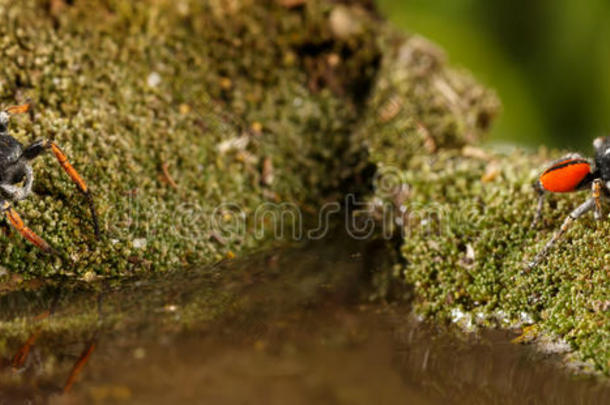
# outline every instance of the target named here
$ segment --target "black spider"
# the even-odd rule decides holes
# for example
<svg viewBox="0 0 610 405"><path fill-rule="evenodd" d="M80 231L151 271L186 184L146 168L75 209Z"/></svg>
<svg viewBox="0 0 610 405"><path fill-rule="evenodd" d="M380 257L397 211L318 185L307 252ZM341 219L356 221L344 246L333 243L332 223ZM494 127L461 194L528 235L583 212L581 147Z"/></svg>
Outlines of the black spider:
<svg viewBox="0 0 610 405"><path fill-rule="evenodd" d="M51 150L64 170L85 196L88 202L93 220L95 234L98 239L100 234L97 216L91 195L85 182L68 160L57 144L49 140L39 140L24 148L22 144L9 134L8 129L10 117L15 114L27 112L30 108L29 104L11 107L0 112L0 209L9 222L22 236L47 253L57 253L49 244L27 227L11 203L20 201L26 198L31 194L34 174L29 162L46 151Z"/></svg>

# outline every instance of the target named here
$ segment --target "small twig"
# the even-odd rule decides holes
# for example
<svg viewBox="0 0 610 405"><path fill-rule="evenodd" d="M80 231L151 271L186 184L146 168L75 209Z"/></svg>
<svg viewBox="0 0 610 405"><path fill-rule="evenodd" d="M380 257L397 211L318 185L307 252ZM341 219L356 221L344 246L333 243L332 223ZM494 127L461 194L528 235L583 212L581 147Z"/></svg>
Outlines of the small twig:
<svg viewBox="0 0 610 405"><path fill-rule="evenodd" d="M167 163L162 163L161 167L165 179L170 186L175 189L178 189L178 186L170 174L168 168L169 167Z"/></svg>

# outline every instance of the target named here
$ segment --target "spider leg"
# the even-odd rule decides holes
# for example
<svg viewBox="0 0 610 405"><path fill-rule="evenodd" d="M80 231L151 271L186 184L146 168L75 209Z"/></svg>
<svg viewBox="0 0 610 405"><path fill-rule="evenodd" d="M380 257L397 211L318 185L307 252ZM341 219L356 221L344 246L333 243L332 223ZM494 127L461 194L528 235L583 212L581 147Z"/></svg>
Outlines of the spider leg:
<svg viewBox="0 0 610 405"><path fill-rule="evenodd" d="M534 229L537 225L540 220L541 220L542 216L543 207L545 198L546 198L546 194L544 190L539 181L537 181L533 186L538 195L537 210L534 219L530 225L530 229Z"/></svg>
<svg viewBox="0 0 610 405"><path fill-rule="evenodd" d="M527 266L529 270L530 270L537 266L548 254L552 248L561 238L573 222L589 211L595 209L596 203L595 197L592 197L572 211L565 219L560 228L546 244L544 247Z"/></svg>
<svg viewBox="0 0 610 405"><path fill-rule="evenodd" d="M598 221L602 219L602 215L603 215L601 199L602 189L603 185L601 179L596 179L592 184L592 198L594 199L595 203L594 218Z"/></svg>
<svg viewBox="0 0 610 405"><path fill-rule="evenodd" d="M26 103L26 104L19 105L8 107L5 111L10 114L20 114L28 112L30 109L30 103Z"/></svg>
<svg viewBox="0 0 610 405"><path fill-rule="evenodd" d="M67 156L63 152L55 142L49 142L50 146L60 165L85 196L88 203L93 221L94 229L97 240L100 238L99 222L91 194L85 182L78 172L74 168L68 160Z"/></svg>
<svg viewBox="0 0 610 405"><path fill-rule="evenodd" d="M26 239L46 253L51 254L59 254L49 244L30 229L24 223L17 211L13 208L9 202L5 201L0 201L0 207L2 212L13 227Z"/></svg>
<svg viewBox="0 0 610 405"><path fill-rule="evenodd" d="M92 216L95 234L97 239L100 239L99 223L92 196L86 183L69 161L67 157L57 144L49 140L39 140L30 145L24 150L23 155L26 159L31 160L39 155L47 149L51 149L61 167L76 185L79 190L83 193L87 201Z"/></svg>

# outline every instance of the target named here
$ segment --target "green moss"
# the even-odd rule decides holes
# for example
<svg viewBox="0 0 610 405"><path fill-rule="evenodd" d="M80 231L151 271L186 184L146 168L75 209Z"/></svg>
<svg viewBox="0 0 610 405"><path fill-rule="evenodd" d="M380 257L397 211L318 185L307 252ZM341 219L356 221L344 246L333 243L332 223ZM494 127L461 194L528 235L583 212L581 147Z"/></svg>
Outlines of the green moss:
<svg viewBox="0 0 610 405"><path fill-rule="evenodd" d="M417 36L406 39L358 5L336 6L319 0L303 6L288 9L275 2L169 2L97 1L93 4L31 1L15 6L10 2L0 3L0 14L7 23L2 29L0 96L6 105L32 98L36 106L35 121L22 116L13 121L12 133L23 142L51 135L63 147L92 188L104 235L102 241L95 241L86 204L50 157L36 161L35 195L18 206L29 226L72 260L44 257L14 232L0 236L1 266L26 278L60 273L72 276L123 276L138 272L158 272L195 263L202 264L268 246L269 239L255 235L260 225L253 223L256 209L265 203L293 203L310 212L323 201L337 198L355 183L366 184L359 174L368 163L368 150L376 161L403 161L422 144L432 149L473 139L487 124L497 107L495 99L463 73L446 68L442 54ZM247 217L245 232L238 234L218 230L215 223L234 224ZM363 127L381 134L400 134L400 147L386 148L391 140L361 132ZM274 224L262 224L269 236ZM396 112L391 111L395 102L401 104ZM100 11L92 16L90 7Z"/></svg>
<svg viewBox="0 0 610 405"><path fill-rule="evenodd" d="M413 155L423 153L432 153L442 148L455 148L475 141L484 134L499 109L499 102L492 92L477 84L469 74L448 66L443 51L418 35L405 36L391 32L380 38L380 47L383 51L383 60L367 108L367 113L357 134L370 152L370 161L380 166L404 167Z"/></svg>
<svg viewBox="0 0 610 405"><path fill-rule="evenodd" d="M546 262L530 273L524 272L524 261L538 251L580 196L551 197L555 207L538 230L529 230L535 201L530 185L539 166L548 158L542 154L499 156L461 147L480 139L500 107L494 95L477 84L467 73L448 67L442 52L422 38L400 34L357 5L339 6L316 0L292 9L275 2L235 1L162 1L133 3L125 0L65 3L28 0L18 4L0 0L0 56L0 97L7 106L31 98L36 104L36 119L16 118L11 130L23 143L50 135L62 146L93 189L104 233L102 241L95 241L85 201L49 156L36 162L35 195L17 207L32 228L69 256L76 264L43 255L13 232L0 232L0 270L27 278L64 274L72 277L125 276L140 272L162 272L196 263L200 265L269 246L270 223L263 239L255 236L254 211L264 203L290 202L309 212L324 201L337 198L356 180L365 180L368 166L376 166L374 205L389 201L395 214L406 208L402 256L407 263L376 279L381 290L395 277L414 286L417 308L426 315L467 324L536 324L541 331L566 339L579 355L607 374L610 368L607 250L604 241L608 224L581 220ZM204 293L185 318L197 322L215 316L227 303L219 296L206 305ZM225 203L239 207L249 220L245 232L236 237L213 228L214 222L233 223L241 216ZM22 327L9 328L22 337L27 335ZM164 168L178 186L174 190Z"/></svg>
<svg viewBox="0 0 610 405"><path fill-rule="evenodd" d="M12 125L13 134L24 143L42 137L53 136L91 186L103 229L103 240L95 241L85 201L49 156L36 162L35 195L17 207L31 228L71 258L75 264L42 255L14 232L0 236L0 267L30 277L55 274L116 276L207 263L268 245L268 237L256 238L257 225L251 222L257 207L266 202L286 202L315 207L349 175L349 135L358 115L356 83L366 84L374 74L378 53L373 32L366 30L339 38L328 21L332 7L319 1L294 9L244 0L233 2L158 1L136 3L121 1L67 4L32 0L16 5L9 1L0 2L0 15L5 23L0 29L0 54L3 60L0 77L0 97L6 106L31 98L36 104L36 119L16 118ZM243 213L249 221L245 233L233 235L215 230L213 223L239 221ZM163 172L164 165L177 186L175 190ZM363 25L370 17L363 11L357 15ZM216 212L223 204L232 206Z"/></svg>
<svg viewBox="0 0 610 405"><path fill-rule="evenodd" d="M572 208L582 201L583 195L552 196L545 212L545 219L538 229L530 229L536 205L536 195L531 186L540 168L552 157L543 152L533 155L517 152L504 157L468 145L481 138L500 106L493 94L479 86L467 75L447 67L443 53L433 45L416 36L391 41L388 34L380 44L384 57L358 136L369 152L369 162L376 166L375 191L369 198L370 213L401 239L401 262L390 272L378 274L375 280L382 295L387 293L393 279L411 286L416 308L422 315L447 322L452 321L468 329L484 326L512 327L534 324L540 342L550 337L568 342L578 359L584 360L606 374L610 371L610 315L607 291L610 287L610 273L605 263L609 255L605 238L609 225L605 222L597 224L588 217L574 226L545 263L528 273L525 264L539 251Z"/></svg>
<svg viewBox="0 0 610 405"><path fill-rule="evenodd" d="M559 227L563 218L583 199L582 194L553 196L545 209L544 222L536 229L529 228L535 214L536 196L531 185L547 157L516 152L506 157L467 149L440 152L434 155L415 156L400 173L409 190L409 198L403 202L404 216L402 255L406 263L399 275L407 283L414 286L416 308L424 315L458 323L467 328L479 326L518 326L535 324L538 330L568 342L581 359L589 360L599 370L608 373L610 364L610 313L608 309L608 290L610 286L610 274L606 263L609 252L604 238L610 228L607 222L596 223L589 216L576 223L546 261L530 272L525 266Z"/></svg>

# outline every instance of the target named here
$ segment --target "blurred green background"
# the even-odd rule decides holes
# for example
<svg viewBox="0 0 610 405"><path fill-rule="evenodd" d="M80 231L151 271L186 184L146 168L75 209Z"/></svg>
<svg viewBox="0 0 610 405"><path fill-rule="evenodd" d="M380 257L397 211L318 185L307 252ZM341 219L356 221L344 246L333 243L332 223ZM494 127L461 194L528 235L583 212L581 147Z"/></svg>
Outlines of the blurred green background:
<svg viewBox="0 0 610 405"><path fill-rule="evenodd" d="M591 152L591 141L597 136L610 134L610 0L378 0L380 10L396 25L408 31L415 31L438 43L445 48L452 63L468 68L479 80L497 91L503 103L503 112L494 126L490 141L536 147L541 144Z"/></svg>

